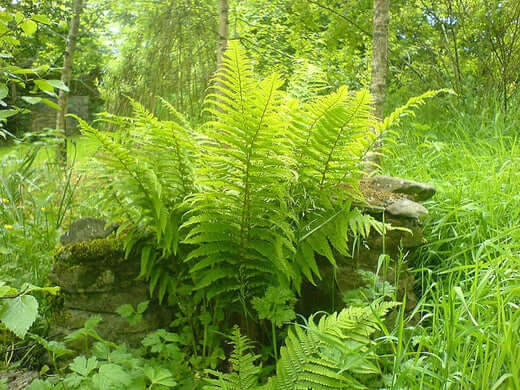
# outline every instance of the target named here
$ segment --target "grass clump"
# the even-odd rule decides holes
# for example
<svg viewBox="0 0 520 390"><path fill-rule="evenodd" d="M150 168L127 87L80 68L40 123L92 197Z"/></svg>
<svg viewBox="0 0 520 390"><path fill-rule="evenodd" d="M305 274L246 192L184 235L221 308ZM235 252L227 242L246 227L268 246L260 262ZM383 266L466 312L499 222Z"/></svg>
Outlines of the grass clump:
<svg viewBox="0 0 520 390"><path fill-rule="evenodd" d="M390 174L431 182L437 187L438 193L428 206L430 214L426 223L428 243L419 251L415 270L422 299L417 309L420 318L419 325L414 325L403 318L397 328L399 352L392 357L394 368L390 388L459 389L520 389L520 291L518 282L520 278L520 151L511 123L518 123L517 118L505 118L484 109L478 114L468 115L453 109L445 120L434 122L426 132L413 124L407 127L391 158L386 161L386 170Z"/></svg>

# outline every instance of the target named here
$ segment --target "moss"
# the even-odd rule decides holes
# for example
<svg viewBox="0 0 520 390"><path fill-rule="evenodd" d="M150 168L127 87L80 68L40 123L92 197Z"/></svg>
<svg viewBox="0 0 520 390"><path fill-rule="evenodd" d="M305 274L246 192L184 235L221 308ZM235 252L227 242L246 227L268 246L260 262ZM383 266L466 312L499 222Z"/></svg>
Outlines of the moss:
<svg viewBox="0 0 520 390"><path fill-rule="evenodd" d="M75 243L61 247L57 249L54 256L55 262L62 264L74 265L91 263L118 264L125 260L124 257L124 244L122 239L118 237L110 237L112 238L96 239L89 241Z"/></svg>

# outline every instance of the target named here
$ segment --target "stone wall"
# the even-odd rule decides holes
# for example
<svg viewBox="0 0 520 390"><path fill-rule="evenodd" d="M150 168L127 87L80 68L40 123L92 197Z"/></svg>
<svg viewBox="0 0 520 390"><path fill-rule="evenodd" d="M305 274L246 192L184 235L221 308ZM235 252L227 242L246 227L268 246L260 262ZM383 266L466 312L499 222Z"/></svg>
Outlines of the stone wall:
<svg viewBox="0 0 520 390"><path fill-rule="evenodd" d="M56 126L56 119L57 113L56 109L51 108L42 103L39 103L31 107L30 120L30 130L33 132L39 132L47 128L54 129ZM89 96L70 96L68 102L68 113L74 114L85 120L89 120ZM66 126L73 132L77 130L77 121L70 117L66 117Z"/></svg>
<svg viewBox="0 0 520 390"><path fill-rule="evenodd" d="M114 236L109 236L114 227L105 229L103 221L92 218L86 218L75 222L68 233L62 237L63 246L56 253L54 265L50 280L61 288L59 297L53 306L53 318L50 336L59 338L82 326L91 315L98 315L103 319L96 329L102 337L111 341L137 344L146 334L155 329L167 327L172 318L170 311L153 300L149 305L142 321L135 325L131 325L115 311L124 304L130 304L135 308L139 303L150 300L148 292L148 283L137 279L140 271L140 261L134 258L125 259L122 241Z"/></svg>
<svg viewBox="0 0 520 390"><path fill-rule="evenodd" d="M138 303L149 300L147 283L137 279L140 266L138 259L125 259L121 241L109 235L115 230L115 226L105 227L104 221L91 218L86 218L73 223L69 232L62 237L62 246L57 253L52 276L53 282L61 287L61 296L59 304L55 306L55 321L51 330L52 335L64 334L81 327L89 316L96 314L104 318L98 330L102 336L110 340L136 342L150 330L167 326L171 318L169 310L154 303L147 310L142 323L131 326L115 312L118 307L128 303L135 307ZM321 261L320 272L324 278L314 286L309 283L303 287L298 311L303 314L309 314L319 310L333 311L344 307L343 295L366 284L359 274L359 269L377 273L380 256L384 252L391 260L385 278L392 283L398 280L397 286L400 297L406 296L407 309L412 309L418 301L414 293L414 280L405 263L396 263L395 260L401 256L407 257L413 250L424 242L421 219L428 211L419 203L434 195L435 191L431 186L407 180L385 176L376 176L362 181L361 188L367 203L356 205L376 218L401 229L388 230L383 236L373 230L370 236L354 245L353 257L336 256L337 267L335 271L327 260ZM381 268L379 275L384 274Z"/></svg>
<svg viewBox="0 0 520 390"><path fill-rule="evenodd" d="M341 310L344 306L344 296L350 292L364 286L366 282L357 271L362 270L377 273L381 278L386 271L386 280L396 286L400 300L406 295L406 310L412 310L418 302L414 290L414 276L409 272L407 261L412 258L413 251L424 243L422 217L429 211L420 203L435 195L435 189L429 185L413 181L381 175L366 179L361 184L361 189L368 204L356 205L376 218L389 224L396 229L386 231L384 235L372 231L367 239L359 240L355 243L351 243L353 257L346 257L336 253L337 268L335 270L325 258L321 263L320 270L323 278L314 286L308 283L302 290L302 298L300 302L300 313L309 314L319 310ZM379 264L381 254L387 254L390 261L386 267ZM402 257L402 262L395 261Z"/></svg>

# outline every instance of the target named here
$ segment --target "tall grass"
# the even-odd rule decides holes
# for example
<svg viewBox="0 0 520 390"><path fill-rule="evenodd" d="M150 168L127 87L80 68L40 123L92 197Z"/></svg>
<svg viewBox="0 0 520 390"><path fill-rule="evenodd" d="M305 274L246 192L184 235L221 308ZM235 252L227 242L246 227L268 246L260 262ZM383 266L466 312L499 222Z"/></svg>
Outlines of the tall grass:
<svg viewBox="0 0 520 390"><path fill-rule="evenodd" d="M94 149L80 139L78 147L70 149L71 165L66 169L57 167L54 160L54 145L40 144L36 143L27 145L22 144L5 149L6 153L0 157L0 279L16 286L26 282L44 285L51 267L53 252L57 244L59 236L70 221L83 215L97 215L95 200L88 195L88 189L80 186L85 168L83 164Z"/></svg>
<svg viewBox="0 0 520 390"><path fill-rule="evenodd" d="M401 353L392 355L393 371L389 380L389 389L520 389L520 149L516 135L520 130L520 116L504 118L492 103L474 110L459 107L424 112L432 118L427 126L412 123L404 132L385 165L387 173L434 183L439 192L428 205L430 214L426 222L428 242L419 252L414 265L421 302L417 309L418 323L403 318L396 328L393 341L402 346Z"/></svg>

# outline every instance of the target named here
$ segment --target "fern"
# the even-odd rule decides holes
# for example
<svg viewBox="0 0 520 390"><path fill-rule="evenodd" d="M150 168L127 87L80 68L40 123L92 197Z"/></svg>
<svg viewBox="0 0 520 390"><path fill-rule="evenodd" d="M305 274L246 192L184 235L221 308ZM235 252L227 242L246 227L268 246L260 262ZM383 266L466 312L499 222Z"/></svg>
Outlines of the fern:
<svg viewBox="0 0 520 390"><path fill-rule="evenodd" d="M193 160L195 147L193 141L192 131L171 106L165 103L178 121L159 121L139 103L132 101L134 112L134 118L115 117L107 114L101 120L118 126L120 130L116 135L111 136L96 129L79 119L83 134L96 141L102 149L96 158L102 165L93 167L97 182L102 182L101 191L105 209L111 211L111 219L122 221L120 231L126 231L126 249L127 255L136 248L141 256L141 277L150 280L151 291L158 289L160 299L173 289L173 271L171 262L164 261L178 254L180 238L179 231L182 216L184 212L181 207L184 197L193 191ZM153 239L151 244L149 238Z"/></svg>
<svg viewBox="0 0 520 390"><path fill-rule="evenodd" d="M216 86L217 92L208 98L209 110L216 118L203 128L204 142L199 155L203 163L196 173L197 185L203 190L194 194L189 201L190 217L184 226L197 225L188 233L184 243L200 246L189 255L187 260L193 262L192 271L198 289L206 289L209 298L225 293L236 296L237 292L248 295L259 293L269 284L275 282L288 286L295 271L286 261L284 253L293 250L293 234L290 224L291 215L288 206L289 192L287 183L294 181L293 163L281 109L283 93L279 90L283 82L275 74L259 83L255 80L243 49L234 42L226 53ZM205 223L198 224L202 215Z"/></svg>
<svg viewBox="0 0 520 390"><path fill-rule="evenodd" d="M235 328L232 339L235 347L230 360L235 372L228 374L208 371L215 378L207 379L211 386L205 386L207 390L227 389L298 390L367 389L366 384L380 380L381 373L377 363L378 356L375 351L376 344L371 338L372 334L379 329L380 322L388 310L397 304L388 302L379 302L370 307L352 307L344 309L340 312L322 316L318 319L313 314L304 325L297 325L290 329L276 366L276 376L270 377L264 386L257 386L259 366L253 366L258 357L246 352L250 349L246 338L240 335L239 331ZM243 387L246 382L249 387Z"/></svg>
<svg viewBox="0 0 520 390"><path fill-rule="evenodd" d="M260 355L254 355L249 351L252 349L251 344L247 337L240 334L239 328L235 326L232 333L230 345L233 345L233 351L229 360L233 372L225 374L214 370L207 370L207 373L214 378L206 379L208 385L203 388L206 390L253 390L257 388L258 384L258 378L260 371L260 366L256 366L254 362L259 359Z"/></svg>
<svg viewBox="0 0 520 390"><path fill-rule="evenodd" d="M126 251L138 250L141 257L141 277L149 279L151 291L157 290L161 298L175 291L176 279L189 277L191 286L207 299L218 299L220 303L241 302L243 312L248 314L251 298L263 296L269 285L298 292L304 278L312 282L320 277L318 260L324 258L335 266L335 252L349 256L347 244L349 236L367 236L373 228L379 233L388 227L352 207L352 201L362 199L359 185L363 157L377 137L366 129L377 127L380 133L389 133L403 115L411 115L415 108L438 92L430 92L411 100L378 125L372 114L369 91L350 92L345 86L330 94L301 102L282 90L283 81L275 74L259 82L255 77L245 53L237 42L231 42L215 81L215 90L206 99L206 111L214 118L195 132L181 114L163 101L173 120L161 122L137 102L131 101L134 111L133 118L104 114L102 120L118 127L120 131L114 134L102 133L80 120L85 134L98 142L103 151L97 157L101 164L96 171L96 180L101 181L102 197L112 219L122 222L120 230L127 233Z"/></svg>
<svg viewBox="0 0 520 390"><path fill-rule="evenodd" d="M378 321L395 303L384 302L376 304L372 307L352 307L345 309L338 313L322 316L315 324L315 316L310 317L306 326L297 326L289 331L286 341L286 346L281 348L281 357L277 365L277 375L269 380L266 389L274 390L291 389L364 389L363 381L380 374L379 368L375 362L377 356L373 350L373 343L369 337L378 329Z"/></svg>

